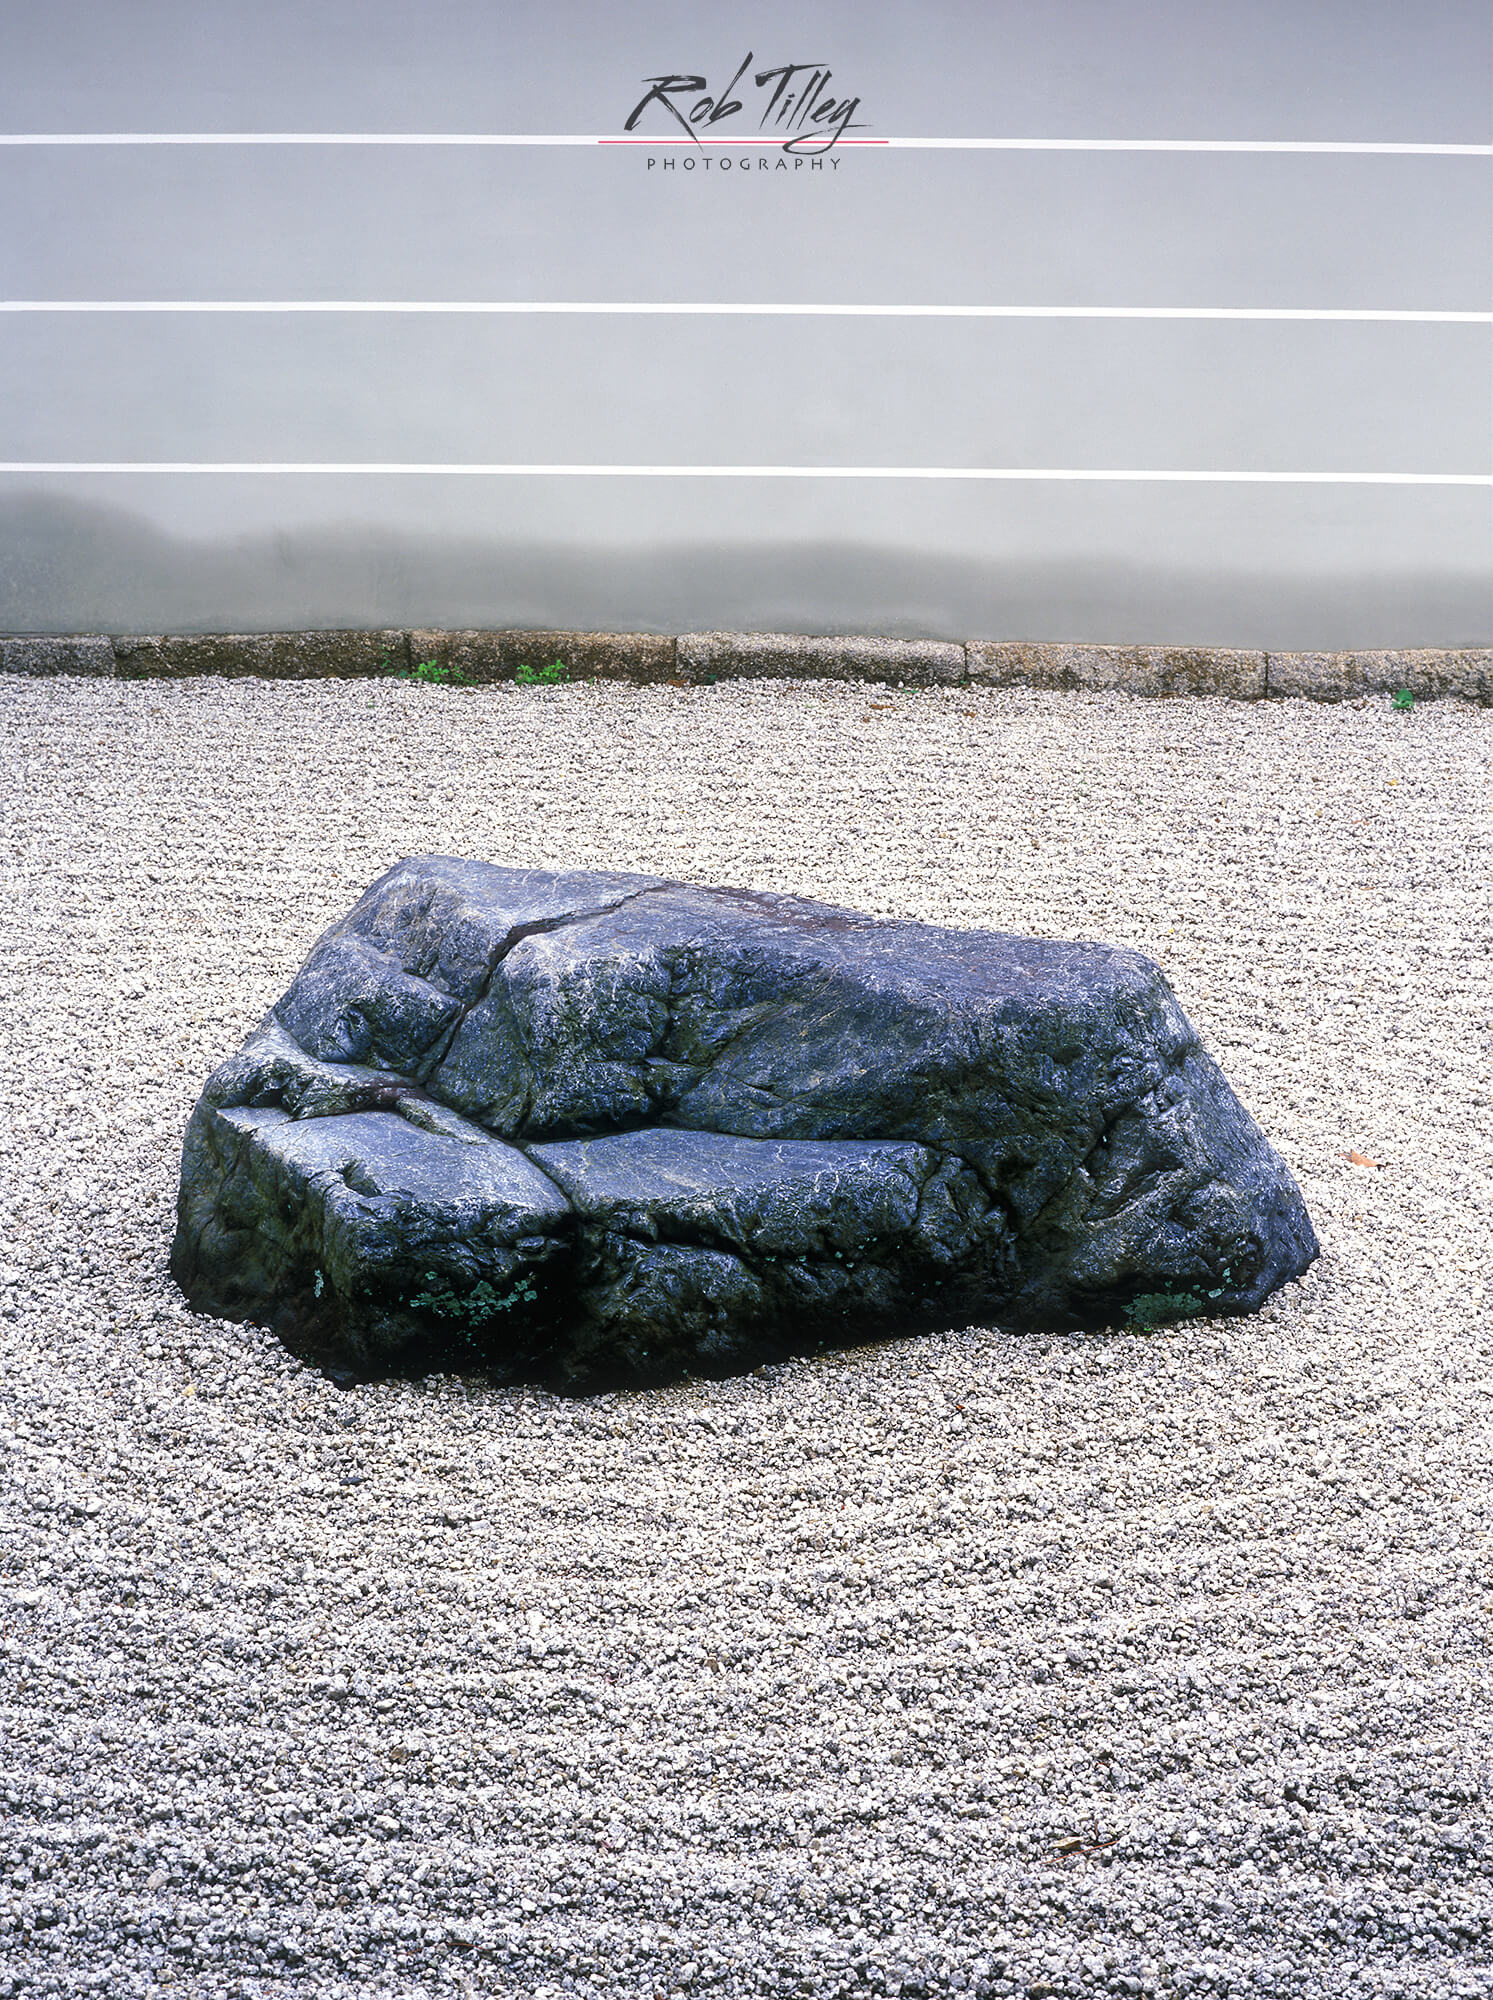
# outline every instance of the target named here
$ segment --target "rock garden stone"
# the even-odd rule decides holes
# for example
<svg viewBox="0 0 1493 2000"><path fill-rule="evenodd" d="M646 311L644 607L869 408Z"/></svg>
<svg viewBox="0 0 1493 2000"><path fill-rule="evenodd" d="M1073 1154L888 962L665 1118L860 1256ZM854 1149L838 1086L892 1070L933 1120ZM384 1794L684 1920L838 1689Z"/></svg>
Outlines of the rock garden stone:
<svg viewBox="0 0 1493 2000"><path fill-rule="evenodd" d="M526 870L422 856L392 867L322 939L262 1027L210 1077L186 1132L173 1272L197 1310L271 1323L293 1344L358 1373L457 1358L570 1386L739 1369L790 1350L937 1325L1105 1326L1146 1298L1213 1312L1246 1312L1313 1261L1318 1245L1295 1183L1200 1045L1158 966L1133 951L875 919L802 899L611 873Z"/></svg>

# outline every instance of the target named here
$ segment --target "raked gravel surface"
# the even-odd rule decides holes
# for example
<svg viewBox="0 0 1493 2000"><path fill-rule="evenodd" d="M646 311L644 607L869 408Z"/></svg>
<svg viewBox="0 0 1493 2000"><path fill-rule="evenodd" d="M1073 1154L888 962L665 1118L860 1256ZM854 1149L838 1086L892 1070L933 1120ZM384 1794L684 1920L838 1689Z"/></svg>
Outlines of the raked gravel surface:
<svg viewBox="0 0 1493 2000"><path fill-rule="evenodd" d="M0 1425L0 1994L233 1996L1076 1995L1493 1996L1493 1548L1490 1544L1493 712L1451 703L1394 708L753 683L698 690L0 680L4 885L0 994ZM591 865L782 889L924 920L1124 943L1158 957L1202 1036L1300 1180L1324 1246L1319 1264L1251 1320L1052 1338L981 1328L863 1348L731 1380L573 1402L451 1378L338 1390L258 1332L190 1316L166 1274L181 1131L203 1077L282 991L318 931L396 856L433 850L533 865Z"/></svg>

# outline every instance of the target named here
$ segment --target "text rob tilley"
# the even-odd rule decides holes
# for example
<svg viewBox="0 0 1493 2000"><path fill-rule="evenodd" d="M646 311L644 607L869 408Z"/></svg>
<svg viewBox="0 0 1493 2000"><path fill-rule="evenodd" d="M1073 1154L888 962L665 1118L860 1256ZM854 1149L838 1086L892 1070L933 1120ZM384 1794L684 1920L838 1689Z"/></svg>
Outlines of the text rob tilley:
<svg viewBox="0 0 1493 2000"><path fill-rule="evenodd" d="M861 129L853 115L860 105L859 97L838 100L831 86L832 72L825 64L788 64L754 73L753 83L759 93L768 92L759 120L759 128L785 133L784 152L809 154L828 152L848 129ZM690 138L700 141L701 133L743 112L744 102L731 96L755 59L750 51L722 93L710 95L705 75L677 73L645 78L650 88L627 118L623 129L631 133L650 104L663 107ZM675 99L687 99L702 93L684 107Z"/></svg>

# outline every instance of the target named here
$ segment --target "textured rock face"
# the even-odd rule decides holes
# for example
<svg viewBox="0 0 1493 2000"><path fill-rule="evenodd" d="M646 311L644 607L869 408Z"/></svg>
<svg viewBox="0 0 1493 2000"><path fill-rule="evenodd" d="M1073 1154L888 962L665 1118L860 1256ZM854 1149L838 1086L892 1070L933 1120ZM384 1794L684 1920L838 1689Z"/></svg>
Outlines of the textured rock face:
<svg viewBox="0 0 1493 2000"><path fill-rule="evenodd" d="M209 1080L186 1133L173 1271L198 1310L269 1321L291 1338L363 1370L449 1353L572 1383L741 1367L786 1348L904 1328L984 1319L1034 1326L1107 1324L1140 1294L1191 1293L1218 1311L1247 1311L1310 1263L1318 1247L1295 1184L1202 1049L1155 964L1130 951L886 922L798 899L598 872L552 873L425 856L395 866L320 941L272 1015Z"/></svg>

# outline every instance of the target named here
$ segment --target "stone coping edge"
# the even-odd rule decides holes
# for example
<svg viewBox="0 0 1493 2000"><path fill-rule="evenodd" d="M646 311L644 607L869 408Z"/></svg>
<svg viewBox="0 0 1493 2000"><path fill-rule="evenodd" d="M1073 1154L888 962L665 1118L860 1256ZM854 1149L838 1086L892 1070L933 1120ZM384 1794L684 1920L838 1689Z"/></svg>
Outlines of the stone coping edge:
<svg viewBox="0 0 1493 2000"><path fill-rule="evenodd" d="M400 629L164 636L0 635L0 674L169 678L212 675L294 680L408 675L425 662L470 684L539 679L558 660L564 679L699 685L731 678L817 678L911 686L1025 686L1042 689L1117 691L1149 696L1212 695L1241 700L1296 696L1327 702L1405 690L1418 699L1450 697L1493 706L1493 648L1310 652L989 641L958 643L911 639L700 632L677 635L561 631Z"/></svg>

